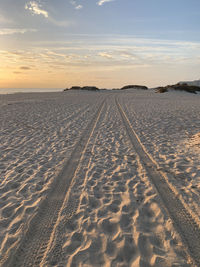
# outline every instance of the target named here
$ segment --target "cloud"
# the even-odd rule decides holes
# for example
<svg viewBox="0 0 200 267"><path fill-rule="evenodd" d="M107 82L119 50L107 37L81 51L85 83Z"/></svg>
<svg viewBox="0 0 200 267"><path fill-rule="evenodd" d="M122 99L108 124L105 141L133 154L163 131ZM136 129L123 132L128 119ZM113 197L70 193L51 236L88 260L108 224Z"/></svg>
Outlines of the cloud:
<svg viewBox="0 0 200 267"><path fill-rule="evenodd" d="M78 5L74 8L76 9L79 10L77 9L82 9L84 7L82 5Z"/></svg>
<svg viewBox="0 0 200 267"><path fill-rule="evenodd" d="M107 52L102 52L98 53L98 55L104 58L112 59L114 57L112 55Z"/></svg>
<svg viewBox="0 0 200 267"><path fill-rule="evenodd" d="M19 34L23 34L27 32L36 32L36 30L34 29L20 29L12 28L14 29L10 28L2 28L4 29L0 29L0 35L6 35Z"/></svg>
<svg viewBox="0 0 200 267"><path fill-rule="evenodd" d="M30 70L31 68L27 66L21 66L20 69L23 70Z"/></svg>
<svg viewBox="0 0 200 267"><path fill-rule="evenodd" d="M111 2L116 0L99 0L97 4L100 6L101 6L106 3Z"/></svg>
<svg viewBox="0 0 200 267"><path fill-rule="evenodd" d="M42 9L41 3L40 5L38 2L34 1L30 1L30 2L25 4L25 9L30 11L30 13L31 11L33 15L41 15L45 17L46 18L50 17L49 16L48 12L46 10Z"/></svg>
<svg viewBox="0 0 200 267"><path fill-rule="evenodd" d="M39 3L41 2L34 1L30 1L25 4L25 9L31 12L33 16L34 15L41 15L45 17L45 18L49 20L47 21L57 26L62 27L67 27L72 24L73 24L73 22L66 20L61 21L54 18L50 16L49 12L43 9L41 4ZM82 7L82 5L76 5L75 1L73 0L75 7L75 9L81 9Z"/></svg>
<svg viewBox="0 0 200 267"><path fill-rule="evenodd" d="M185 66L192 68L192 65L199 69L199 54L200 42L188 42L156 40L152 39L133 38L122 36L120 40L120 36L101 36L95 39L93 35L84 42L82 40L82 36L80 36L80 40L77 36L68 41L60 41L60 42L53 40L49 42L44 42L38 43L38 46L33 48L28 48L24 50L12 50L8 51L0 50L1 66L6 69L9 65L10 70L22 72L26 74L33 70L37 73L39 69L51 70L49 69L56 70L76 69L85 71L87 69L98 68L103 70L121 69L143 67L162 68L171 66L172 68Z"/></svg>
<svg viewBox="0 0 200 267"><path fill-rule="evenodd" d="M71 0L70 2L74 7L76 10L79 10L83 8L83 5L79 4L78 5L76 0Z"/></svg>
<svg viewBox="0 0 200 267"><path fill-rule="evenodd" d="M68 26L73 25L73 22L72 21L64 20L60 21L55 19L51 17L48 18L48 19L50 23L51 23L57 26L62 27L70 27Z"/></svg>
<svg viewBox="0 0 200 267"><path fill-rule="evenodd" d="M22 72L15 71L12 73L17 74L21 74Z"/></svg>

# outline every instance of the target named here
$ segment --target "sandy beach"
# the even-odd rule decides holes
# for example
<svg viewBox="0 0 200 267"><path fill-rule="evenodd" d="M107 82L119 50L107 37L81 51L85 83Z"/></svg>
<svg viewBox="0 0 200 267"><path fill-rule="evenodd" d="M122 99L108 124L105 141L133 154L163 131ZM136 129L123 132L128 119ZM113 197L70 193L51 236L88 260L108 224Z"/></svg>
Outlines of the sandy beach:
<svg viewBox="0 0 200 267"><path fill-rule="evenodd" d="M23 93L8 95L0 95L0 180L0 266L11 267L43 266L48 267L74 266L137 267L187 267L200 266L200 104L200 96L184 92L170 92L163 94L157 94L152 90L133 90L119 91L115 90L94 92L76 91L49 93Z"/></svg>

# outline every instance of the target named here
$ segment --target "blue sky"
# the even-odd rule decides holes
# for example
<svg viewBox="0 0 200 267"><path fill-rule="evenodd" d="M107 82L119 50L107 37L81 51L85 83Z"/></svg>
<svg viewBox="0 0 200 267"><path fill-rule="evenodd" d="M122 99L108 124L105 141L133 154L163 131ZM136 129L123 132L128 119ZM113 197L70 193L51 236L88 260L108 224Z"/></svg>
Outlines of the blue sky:
<svg viewBox="0 0 200 267"><path fill-rule="evenodd" d="M127 83L144 84L148 86L153 86L177 82L181 80L191 80L200 78L200 0L171 0L167 1L159 0L58 0L36 0L32 1L22 0L0 0L0 87L25 87L29 88L62 87L70 86L75 84L80 85L92 84L102 87L119 87Z"/></svg>

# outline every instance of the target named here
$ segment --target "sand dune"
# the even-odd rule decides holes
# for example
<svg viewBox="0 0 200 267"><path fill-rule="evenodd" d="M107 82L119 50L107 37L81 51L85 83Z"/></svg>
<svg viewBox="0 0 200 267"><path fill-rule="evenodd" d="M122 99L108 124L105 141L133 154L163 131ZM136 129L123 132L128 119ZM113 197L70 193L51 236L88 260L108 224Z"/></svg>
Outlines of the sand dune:
<svg viewBox="0 0 200 267"><path fill-rule="evenodd" d="M131 143L115 102L115 96L117 95L131 123L148 152L156 161L164 172L173 174L170 182L179 192L181 201L185 201L189 209L199 218L199 168L197 163L199 159L198 147L199 129L198 120L200 110L196 96L180 94L157 95L150 91L136 91L132 92L97 93L75 92L44 94L22 94L2 96L0 100L1 128L0 140L1 144L0 171L1 175L0 198L0 261L2 266L8 267L7 262L12 262L12 256L16 254L15 266L142 266L195 266L194 262L188 253L187 247L179 235L158 193L152 184L148 172ZM56 219L51 222L51 228L45 230L44 225L37 224L41 229L50 233L47 244L40 248L40 253L33 258L29 254L32 248L28 246L19 254L17 249L22 241L26 243L26 233L45 198L50 194L51 186L61 170L68 160L88 125L94 116L97 116L95 120L87 141L81 149L80 160L72 159L76 167L71 183L63 199L59 199L56 214ZM95 115L103 98L105 100L99 115Z"/></svg>

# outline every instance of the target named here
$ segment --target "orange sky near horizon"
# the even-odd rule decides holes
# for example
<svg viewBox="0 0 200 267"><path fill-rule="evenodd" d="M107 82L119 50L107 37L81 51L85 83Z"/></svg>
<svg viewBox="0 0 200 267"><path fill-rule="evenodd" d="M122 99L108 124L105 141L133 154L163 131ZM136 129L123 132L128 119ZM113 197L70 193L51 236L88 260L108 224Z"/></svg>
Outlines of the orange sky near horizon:
<svg viewBox="0 0 200 267"><path fill-rule="evenodd" d="M104 70L94 70L90 69L84 70L79 70L68 72L65 70L57 70L55 67L55 70L47 70L38 68L37 70L30 70L22 71L18 70L12 71L12 70L0 72L0 88L65 88L69 88L74 85L78 85L82 86L89 85L94 85L100 88L106 88L110 89L115 88L119 88L127 84L138 84L145 85L149 87L154 87L162 85L166 85L168 83L167 70L164 74L158 73L158 70L151 68L145 67L147 68L128 69ZM174 75L172 70L171 76L175 79L171 79L171 83L176 83L178 75ZM168 73L170 72L168 69Z"/></svg>
<svg viewBox="0 0 200 267"><path fill-rule="evenodd" d="M116 45L106 45L106 39L103 45L94 44L94 46L85 44L80 47L73 47L73 45L66 47L62 44L53 48L47 48L43 47L37 48L16 49L10 48L6 50L5 48L0 50L1 65L0 66L0 88L63 88L70 87L74 85L94 85L100 88L119 88L124 85L129 84L139 84L153 87L175 83L184 80L198 79L198 71L200 64L199 59L196 54L200 48L200 44L196 43L173 42L139 39L133 38L131 44L121 46L116 39Z"/></svg>

